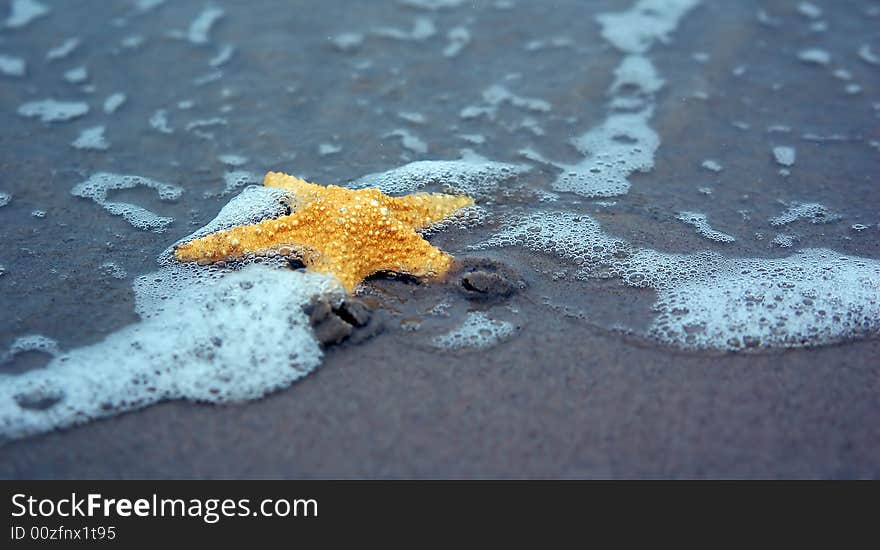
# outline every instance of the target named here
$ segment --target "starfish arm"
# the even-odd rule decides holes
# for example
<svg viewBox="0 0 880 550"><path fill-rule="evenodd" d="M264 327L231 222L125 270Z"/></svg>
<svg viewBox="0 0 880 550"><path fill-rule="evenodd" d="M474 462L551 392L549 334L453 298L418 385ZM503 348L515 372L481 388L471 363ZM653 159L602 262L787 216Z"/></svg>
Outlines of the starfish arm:
<svg viewBox="0 0 880 550"><path fill-rule="evenodd" d="M283 189L289 192L298 201L307 202L321 195L326 189L325 187L317 184L311 183L299 177L277 172L268 172L264 178L263 185Z"/></svg>
<svg viewBox="0 0 880 550"><path fill-rule="evenodd" d="M180 245L175 250L175 257L181 261L196 261L209 263L219 261L239 259L250 254L256 254L285 246L307 247L311 245L311 232L292 215L288 215L275 219L267 219L255 224L244 225L222 230Z"/></svg>
<svg viewBox="0 0 880 550"><path fill-rule="evenodd" d="M457 210L474 204L473 198L463 195L452 195L436 193L417 193L401 197L392 197L387 199L389 208L393 213L394 217L403 222L408 224L416 230L424 229L446 218Z"/></svg>

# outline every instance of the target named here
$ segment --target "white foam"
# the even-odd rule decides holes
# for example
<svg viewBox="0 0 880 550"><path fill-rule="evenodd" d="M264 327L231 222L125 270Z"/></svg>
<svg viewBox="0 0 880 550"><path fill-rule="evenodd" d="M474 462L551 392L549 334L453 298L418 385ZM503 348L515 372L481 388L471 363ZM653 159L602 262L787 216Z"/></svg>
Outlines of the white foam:
<svg viewBox="0 0 880 550"><path fill-rule="evenodd" d="M230 194L234 191L251 184L259 183L261 179L259 176L249 171L239 170L235 170L224 173L224 188L220 195L222 196Z"/></svg>
<svg viewBox="0 0 880 550"><path fill-rule="evenodd" d="M782 248L789 248L793 247L795 243L799 240L796 235L786 234L776 234L771 242L775 246Z"/></svg>
<svg viewBox="0 0 880 550"><path fill-rule="evenodd" d="M407 6L421 9L434 11L447 8L452 8L460 6L465 0L398 0L399 3Z"/></svg>
<svg viewBox="0 0 880 550"><path fill-rule="evenodd" d="M712 159L705 159L700 165L705 169L717 173L721 172L723 170L723 166L717 161Z"/></svg>
<svg viewBox="0 0 880 550"><path fill-rule="evenodd" d="M587 158L574 165L560 165L562 172L553 184L553 190L571 192L590 197L608 197L626 194L630 187L629 176L634 173L650 171L654 166L654 155L660 143L659 137L648 123L653 112L649 109L635 113L624 113L612 114L600 125L572 141L574 145Z"/></svg>
<svg viewBox="0 0 880 550"><path fill-rule="evenodd" d="M812 64L826 66L831 62L831 54L825 50L817 48L804 49L798 53L798 59L808 64Z"/></svg>
<svg viewBox="0 0 880 550"><path fill-rule="evenodd" d="M858 55L860 59L869 64L877 66L880 66L880 55L872 51L870 44L863 44L858 51Z"/></svg>
<svg viewBox="0 0 880 550"><path fill-rule="evenodd" d="M135 6L137 10L143 13L146 12L151 11L165 2L165 0L134 0Z"/></svg>
<svg viewBox="0 0 880 550"><path fill-rule="evenodd" d="M396 129L384 136L386 137L400 137L403 147L417 154L425 154L428 150L427 144L417 136L405 129Z"/></svg>
<svg viewBox="0 0 880 550"><path fill-rule="evenodd" d="M822 16L823 12L821 8L810 2L800 2L797 7L797 11L802 15L808 18L812 19L816 19Z"/></svg>
<svg viewBox="0 0 880 550"><path fill-rule="evenodd" d="M472 40L470 31L466 27L460 26L451 28L447 33L448 44L443 51L443 55L448 58L456 57Z"/></svg>
<svg viewBox="0 0 880 550"><path fill-rule="evenodd" d="M123 267L116 263L111 261L108 261L101 264L102 271L113 278L121 280L127 278L127 272Z"/></svg>
<svg viewBox="0 0 880 550"><path fill-rule="evenodd" d="M380 37L404 41L423 41L435 35L437 31L436 27L431 19L426 17L417 17L414 22L413 27L411 31L404 31L396 28L386 27L380 27L373 30L373 34Z"/></svg>
<svg viewBox="0 0 880 550"><path fill-rule="evenodd" d="M241 155L233 154L224 154L217 157L220 162L228 166L234 167L238 167L243 165L247 163L249 159Z"/></svg>
<svg viewBox="0 0 880 550"><path fill-rule="evenodd" d="M500 246L521 246L530 250L552 254L573 262L580 267L579 278L619 278L624 285L656 290L657 298L654 308L658 315L646 336L683 348L733 350L748 348L796 347L822 345L880 333L880 262L821 249L804 250L786 258L729 258L716 253L672 254L634 247L603 232L597 222L588 216L563 211L539 212L513 216L500 232L484 242L471 246L474 250Z"/></svg>
<svg viewBox="0 0 880 550"><path fill-rule="evenodd" d="M408 122L415 124L424 124L426 121L426 117L422 113L416 112L397 112L398 116L402 119Z"/></svg>
<svg viewBox="0 0 880 550"><path fill-rule="evenodd" d="M660 76L655 66L647 57L639 55L628 55L615 69L614 74L615 78L608 92L612 95L627 91L627 88L631 88L642 94L653 95L664 87L665 82Z"/></svg>
<svg viewBox="0 0 880 550"><path fill-rule="evenodd" d="M79 66L69 70L64 73L64 79L68 82L74 84L79 84L83 83L88 80L88 69L84 66Z"/></svg>
<svg viewBox="0 0 880 550"><path fill-rule="evenodd" d="M670 33L674 31L683 17L699 4L699 0L639 0L628 11L600 14L596 18L602 28L602 36L615 47L624 52L637 54L647 52L657 41L666 42Z"/></svg>
<svg viewBox="0 0 880 550"><path fill-rule="evenodd" d="M72 195L93 200L108 212L113 215L121 216L135 228L157 232L163 232L174 218L160 216L140 206L123 202L110 201L107 197L110 191L134 188L140 186L155 190L162 201L176 201L182 194L184 189L176 185L159 182L141 176L116 174L103 172L99 172L92 175L89 179L76 185L71 191Z"/></svg>
<svg viewBox="0 0 880 550"><path fill-rule="evenodd" d="M209 35L214 25L226 14L224 9L214 6L207 6L202 11L190 25L186 34L186 39L193 44L199 45L206 44L209 40Z"/></svg>
<svg viewBox="0 0 880 550"><path fill-rule="evenodd" d="M166 109L158 109L150 116L149 123L151 127L160 132L166 134L172 134L174 130L170 127Z"/></svg>
<svg viewBox="0 0 880 550"><path fill-rule="evenodd" d="M490 319L484 312L469 311L462 325L445 334L433 338L432 343L435 347L446 350L479 350L491 348L508 339L516 333L516 327L508 321Z"/></svg>
<svg viewBox="0 0 880 550"><path fill-rule="evenodd" d="M105 113L110 114L114 113L124 104L127 99L126 94L119 92L112 94L106 98L103 105L103 109Z"/></svg>
<svg viewBox="0 0 880 550"><path fill-rule="evenodd" d="M779 165L787 167L793 166L796 160L796 149L789 146L778 146L773 148L773 153L775 160Z"/></svg>
<svg viewBox="0 0 880 550"><path fill-rule="evenodd" d="M182 399L218 403L252 400L288 386L320 365L321 353L301 306L317 294L341 293L335 283L320 275L253 265L215 279L193 270L183 276L192 279L138 322L114 333L95 345L74 349L55 358L45 367L18 375L0 377L0 437L8 440L57 429L145 407L163 400ZM147 281L134 290L168 284L174 289L170 279L181 275L168 268L144 277Z"/></svg>
<svg viewBox="0 0 880 550"><path fill-rule="evenodd" d="M11 0L10 5L10 13L5 22L6 27L15 29L25 27L33 21L48 14L50 10L43 4L35 0Z"/></svg>
<svg viewBox="0 0 880 550"><path fill-rule="evenodd" d="M699 235L711 241L722 243L732 243L736 241L735 237L713 229L709 223L706 215L701 213L686 211L678 214L676 218L684 223L694 227Z"/></svg>
<svg viewBox="0 0 880 550"><path fill-rule="evenodd" d="M89 112L89 108L88 104L84 102L68 101L59 101L49 98L49 99L26 102L18 108L17 113L22 116L29 118L38 118L43 122L61 122L68 121L83 116Z"/></svg>
<svg viewBox="0 0 880 550"><path fill-rule="evenodd" d="M542 99L525 97L515 94L502 85L495 84L484 90L482 94L483 101L482 105L465 107L460 113L461 118L466 119L472 119L486 114L490 119L494 120L498 109L503 104L508 103L514 106L535 112L539 112L543 113L551 110L551 105L546 101Z"/></svg>
<svg viewBox="0 0 880 550"><path fill-rule="evenodd" d="M880 322L880 261L848 256L826 249L806 249L782 259L725 258L714 254L682 256L666 255L651 251L632 259L637 265L652 266L667 262L680 274L656 286L658 297L655 309L659 312L650 333L662 341L689 348L704 349L726 349L792 347L823 345L879 333Z"/></svg>
<svg viewBox="0 0 880 550"><path fill-rule="evenodd" d="M58 344L56 340L46 336L38 334L34 334L17 337L12 343L7 351L0 355L0 365L10 362L16 355L30 351L38 351L52 356L56 356L60 353Z"/></svg>
<svg viewBox="0 0 880 550"><path fill-rule="evenodd" d="M807 220L814 224L820 224L831 223L841 220L842 216L836 213L829 211L824 205L817 203L805 203L793 202L788 204L787 210L769 220L770 224L775 227L780 227L794 222L800 220Z"/></svg>
<svg viewBox="0 0 880 550"><path fill-rule="evenodd" d="M94 150L103 151L109 149L109 144L105 137L105 126L101 125L82 130L79 135L71 144L74 148L84 150Z"/></svg>
<svg viewBox="0 0 880 550"><path fill-rule="evenodd" d="M491 161L469 150L464 150L459 160L430 160L413 162L384 172L366 175L349 184L353 188L376 187L388 194L402 194L411 193L429 185L446 186L454 191L474 196L480 196L495 190L500 183L513 178L528 171L529 166Z"/></svg>
<svg viewBox="0 0 880 550"><path fill-rule="evenodd" d="M21 77L25 75L26 71L26 63L24 59L18 57L2 54L0 54L0 74L12 77Z"/></svg>
<svg viewBox="0 0 880 550"><path fill-rule="evenodd" d="M12 195L6 192L0 192L0 207L6 206L10 203L12 199Z"/></svg>
<svg viewBox="0 0 880 550"><path fill-rule="evenodd" d="M215 56L209 60L209 66L216 68L221 66L227 63L232 57L235 51L235 47L229 44L224 44Z"/></svg>
<svg viewBox="0 0 880 550"><path fill-rule="evenodd" d="M52 61L65 58L75 51L79 46L81 41L77 36L66 40L58 46L49 50L45 57L47 61Z"/></svg>
<svg viewBox="0 0 880 550"><path fill-rule="evenodd" d="M332 37L331 41L335 48L343 52L350 52L359 48L363 44L365 36L361 33L351 32L345 32Z"/></svg>
<svg viewBox="0 0 880 550"><path fill-rule="evenodd" d="M326 156L338 153L342 151L342 146L337 144L327 143L321 143L318 148L318 152L320 156Z"/></svg>

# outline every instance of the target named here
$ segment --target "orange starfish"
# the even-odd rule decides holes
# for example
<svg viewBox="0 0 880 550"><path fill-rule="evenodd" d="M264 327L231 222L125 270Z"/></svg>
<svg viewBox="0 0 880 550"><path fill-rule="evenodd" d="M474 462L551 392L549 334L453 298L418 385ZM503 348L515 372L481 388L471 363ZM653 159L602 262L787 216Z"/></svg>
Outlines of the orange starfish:
<svg viewBox="0 0 880 550"><path fill-rule="evenodd" d="M418 193L401 197L391 197L376 189L352 190L332 185L322 186L282 173L268 172L264 179L264 185L286 189L290 194L291 214L217 232L178 246L174 252L178 260L208 263L260 254L273 250L286 255L296 255L311 270L335 276L350 294L365 277L380 271L389 271L421 277L440 276L446 273L453 263L452 257L431 245L416 232L446 218L457 210L475 204L471 197L432 193Z"/></svg>

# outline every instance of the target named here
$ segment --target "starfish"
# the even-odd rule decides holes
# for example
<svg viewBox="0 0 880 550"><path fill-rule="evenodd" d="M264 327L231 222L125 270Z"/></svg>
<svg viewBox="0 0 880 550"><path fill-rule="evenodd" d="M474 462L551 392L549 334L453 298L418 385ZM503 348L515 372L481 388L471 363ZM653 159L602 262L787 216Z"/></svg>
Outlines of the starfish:
<svg viewBox="0 0 880 550"><path fill-rule="evenodd" d="M332 185L322 186L283 173L269 172L264 179L263 185L281 188L289 192L290 214L248 225L235 226L180 245L174 251L179 261L195 261L203 264L238 259L271 251L298 257L308 269L337 277L348 293L353 293L358 284L371 274L383 271L402 273L420 277L443 276L453 264L453 258L427 242L418 232L446 218L457 210L475 204L469 196L434 193L417 193L400 197L391 197L374 188L354 190Z"/></svg>

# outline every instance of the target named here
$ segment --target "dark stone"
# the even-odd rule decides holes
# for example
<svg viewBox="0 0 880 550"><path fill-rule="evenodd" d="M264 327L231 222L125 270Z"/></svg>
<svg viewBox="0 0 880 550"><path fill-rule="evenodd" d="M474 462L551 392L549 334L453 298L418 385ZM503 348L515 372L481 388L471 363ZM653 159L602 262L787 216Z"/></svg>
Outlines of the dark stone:
<svg viewBox="0 0 880 550"><path fill-rule="evenodd" d="M313 330L316 338L321 345L325 347L339 344L346 340L353 332L353 327L342 319L335 315L331 314L317 324L313 324Z"/></svg>
<svg viewBox="0 0 880 550"><path fill-rule="evenodd" d="M460 287L468 298L473 300L507 298L515 294L517 290L524 287L525 283L514 270L505 265L490 259L465 259L460 262Z"/></svg>
<svg viewBox="0 0 880 550"><path fill-rule="evenodd" d="M323 347L327 347L340 344L348 339L355 344L363 341L378 333L384 324L380 320L376 319L372 308L364 300L348 297L338 307L334 307L326 301L317 299L303 308L308 317L316 338Z"/></svg>
<svg viewBox="0 0 880 550"><path fill-rule="evenodd" d="M372 308L363 301L355 298L348 298L337 308L333 311L348 323L357 327L362 327L368 324L372 316Z"/></svg>

